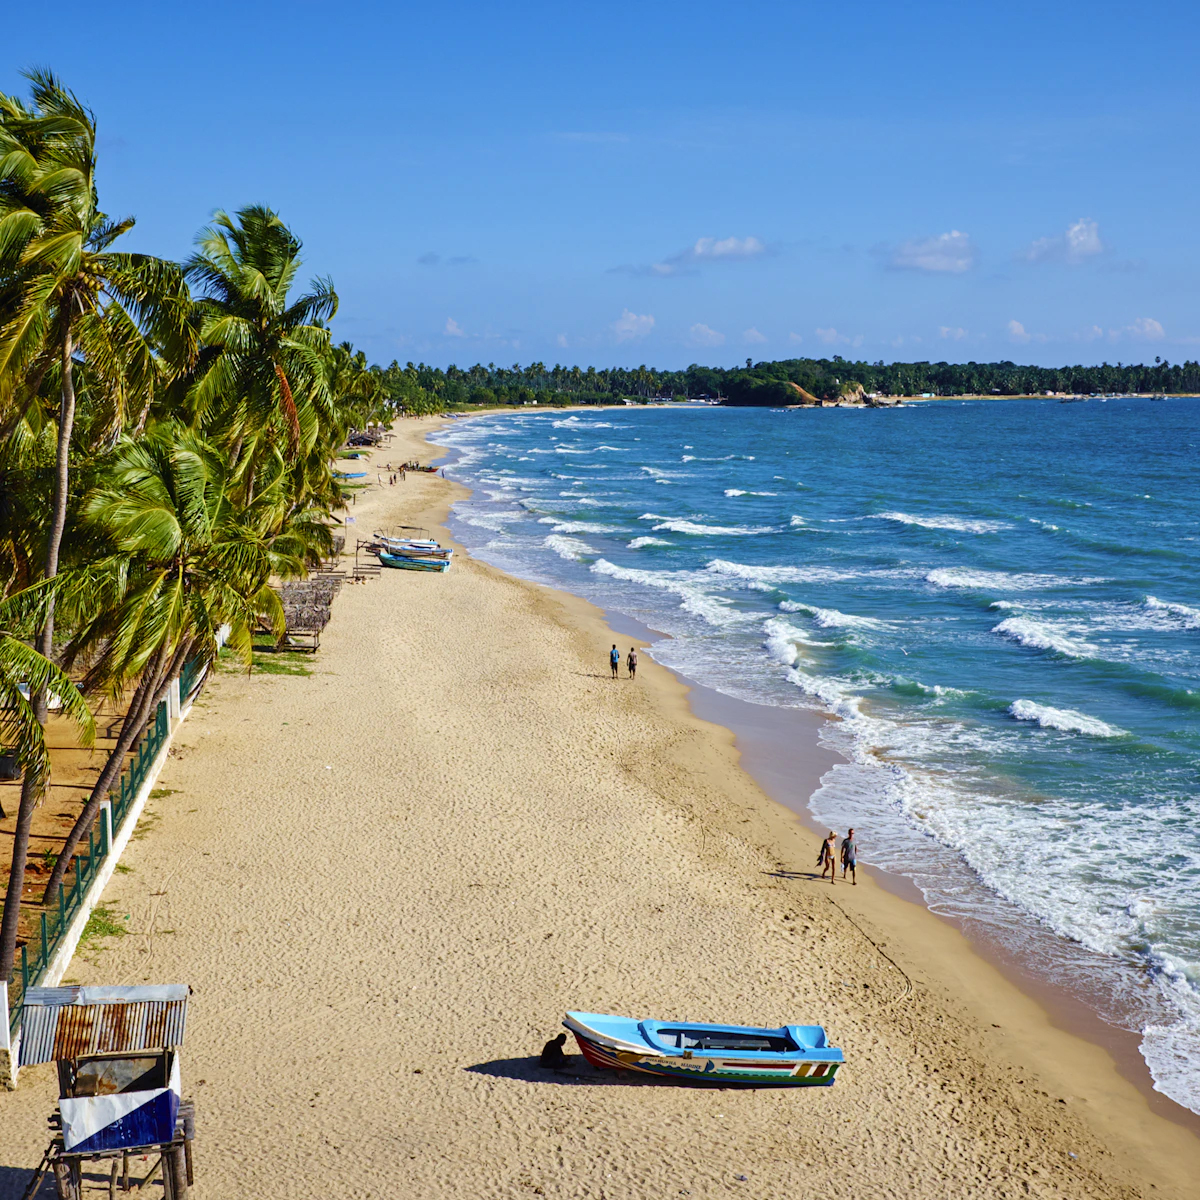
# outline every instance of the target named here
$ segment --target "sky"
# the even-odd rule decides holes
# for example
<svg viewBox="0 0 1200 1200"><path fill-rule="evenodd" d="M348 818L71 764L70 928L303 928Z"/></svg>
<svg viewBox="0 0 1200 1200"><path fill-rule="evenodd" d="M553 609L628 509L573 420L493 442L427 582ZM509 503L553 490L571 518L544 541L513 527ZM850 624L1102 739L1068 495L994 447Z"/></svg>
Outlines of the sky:
<svg viewBox="0 0 1200 1200"><path fill-rule="evenodd" d="M894 0L566 3L346 0L336 4L210 1L202 7L131 2L109 8L63 0L52 10L24 4L4 14L0 90L24 95L23 68L50 66L97 114L102 208L138 219L126 247L182 259L215 210L269 204L303 240L306 270L332 276L341 300L333 331L381 362L686 366L833 354L871 360L1013 361L1048 364L1200 359L1197 232L1200 4L1179 2Z"/></svg>

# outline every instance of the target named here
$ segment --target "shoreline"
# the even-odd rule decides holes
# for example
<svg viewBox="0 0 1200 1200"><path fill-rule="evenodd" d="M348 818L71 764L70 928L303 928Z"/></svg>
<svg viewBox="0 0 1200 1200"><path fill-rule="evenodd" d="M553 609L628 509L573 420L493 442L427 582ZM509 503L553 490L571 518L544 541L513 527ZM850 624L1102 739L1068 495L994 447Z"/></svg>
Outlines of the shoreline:
<svg viewBox="0 0 1200 1200"><path fill-rule="evenodd" d="M913 1197L1189 1196L1200 1162L1200 1142L1153 1112L1100 1048L1053 1028L1044 1011L973 950L957 930L866 878L855 889L811 882L816 840L745 771L734 732L691 711L693 691L648 656L636 682L608 680L602 654L614 632L598 608L572 595L518 579L462 553L448 575L392 572L341 593L309 678L221 673L201 697L152 807L153 833L134 844L105 901L128 915L131 932L70 969L75 982L185 982L195 987L183 1060L185 1094L198 1098L197 1200L285 1189L296 1200L355 1194L563 1197L873 1195ZM560 1078L539 1070L535 1055L567 1007L651 1017L824 1023L849 1060L833 1089L662 1088L580 1070ZM53 1067L38 1067L0 1105L0 1199L16 1200L41 1153L54 1093ZM436 477L411 475L404 486L365 491L352 510L362 530L400 522L440 527L463 487ZM406 421L372 463L426 456L437 419ZM797 738L805 778L821 766Z"/></svg>
<svg viewBox="0 0 1200 1200"><path fill-rule="evenodd" d="M834 716L807 708L778 708L737 699L661 665L684 691L689 710L698 718L729 731L740 766L769 800L792 815L817 843L824 834L808 804L825 770L845 758L818 741L821 728ZM901 903L914 905L962 938L971 952L995 970L1043 1013L1051 1028L1068 1037L1081 1039L1110 1057L1112 1067L1124 1081L1133 1086L1151 1112L1196 1139L1196 1152L1200 1154L1200 1116L1156 1089L1148 1064L1140 1053L1140 1033L1107 1023L1088 1003L1065 988L1032 973L1018 954L953 916L943 916L930 910L919 887L904 875L865 864L864 876ZM796 779L774 761L785 741L779 734L791 724L807 726L802 736L809 740L802 751L787 751L785 757L802 761L806 785L796 786ZM617 610L601 610L604 622L614 632L635 636L648 654L649 642L670 637ZM903 397L907 401L926 403L941 400L1056 399L1048 396L978 396L954 397ZM435 429L426 436L430 444L443 450L443 458L453 450L438 444ZM775 727L775 737L763 734L763 725ZM566 592L581 603L594 607L588 599Z"/></svg>
<svg viewBox="0 0 1200 1200"><path fill-rule="evenodd" d="M785 708L757 704L729 696L670 668L664 668L687 691L689 710L701 719L723 727L733 735L742 768L772 801L789 811L818 840L825 835L809 805L825 770L845 758L819 740L822 727L838 718L829 713L803 707ZM919 886L904 874L865 864L863 870L884 890L907 903L915 904L960 934L976 954L997 969L1013 985L1045 1011L1052 1024L1066 1034L1081 1037L1111 1056L1120 1075L1137 1089L1152 1112L1200 1138L1200 1116L1157 1089L1148 1063L1140 1052L1141 1033L1107 1022L1087 999L1031 970L1027 957L993 937L985 924L970 922L955 915L934 913ZM600 610L611 631L636 637L649 654L649 643L671 637L617 610ZM802 760L807 783L802 787L774 761L782 750L788 760ZM790 749L788 724L807 725L802 736L809 741L802 754ZM436 442L436 427L427 436L428 443L443 452L439 464L452 467L455 450ZM1015 397L974 396L966 399L1051 399L1043 396ZM1051 930L1036 929L1037 935L1057 940L1062 936ZM502 415L512 409L495 409L481 415ZM593 603L573 592L565 592L588 605ZM774 735L764 735L764 726L773 727ZM1036 927L1036 918L1023 914L1024 918ZM962 397L935 397L940 400Z"/></svg>

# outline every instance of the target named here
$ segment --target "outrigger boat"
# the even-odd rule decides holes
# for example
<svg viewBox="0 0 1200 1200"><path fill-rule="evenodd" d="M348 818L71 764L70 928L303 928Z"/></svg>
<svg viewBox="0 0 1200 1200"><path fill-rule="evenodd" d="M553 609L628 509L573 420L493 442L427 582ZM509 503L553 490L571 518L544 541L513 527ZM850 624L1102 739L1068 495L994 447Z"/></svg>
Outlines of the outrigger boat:
<svg viewBox="0 0 1200 1200"><path fill-rule="evenodd" d="M434 540L412 540L383 537L380 542L386 552L403 556L418 555L425 556L429 555L448 558L453 555L453 548L443 548Z"/></svg>
<svg viewBox="0 0 1200 1200"><path fill-rule="evenodd" d="M377 556L382 566L408 570L444 572L448 570L451 564L449 556L443 557L430 554L402 554L380 551Z"/></svg>
<svg viewBox="0 0 1200 1200"><path fill-rule="evenodd" d="M842 1050L828 1045L824 1028L816 1025L795 1025L773 1028L644 1020L601 1014L568 1012L562 1024L574 1034L584 1058L595 1067L637 1072L689 1082L708 1082L787 1086L830 1086L844 1058Z"/></svg>

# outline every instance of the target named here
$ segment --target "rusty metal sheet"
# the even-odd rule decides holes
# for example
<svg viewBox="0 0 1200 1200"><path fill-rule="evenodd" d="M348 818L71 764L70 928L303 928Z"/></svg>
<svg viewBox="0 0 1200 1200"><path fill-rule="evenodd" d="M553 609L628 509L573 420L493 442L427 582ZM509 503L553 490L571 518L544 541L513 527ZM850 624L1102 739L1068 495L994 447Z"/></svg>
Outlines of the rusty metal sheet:
<svg viewBox="0 0 1200 1200"><path fill-rule="evenodd" d="M159 985L136 987L87 987L31 988L24 999L20 1055L22 1066L98 1053L140 1051L181 1045L184 1037L188 991L187 985Z"/></svg>

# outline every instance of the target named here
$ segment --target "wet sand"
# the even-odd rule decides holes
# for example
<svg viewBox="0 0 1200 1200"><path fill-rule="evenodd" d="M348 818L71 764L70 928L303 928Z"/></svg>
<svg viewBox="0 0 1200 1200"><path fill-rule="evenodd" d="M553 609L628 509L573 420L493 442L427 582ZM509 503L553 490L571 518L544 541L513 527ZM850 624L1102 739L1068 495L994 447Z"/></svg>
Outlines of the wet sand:
<svg viewBox="0 0 1200 1200"><path fill-rule="evenodd" d="M579 599L515 579L460 554L448 576L393 572L341 592L310 677L218 675L183 728L142 836L105 897L134 931L70 972L78 982L189 982L192 986L183 1089L197 1098L197 1197L670 1197L1077 1197L1191 1196L1200 1170L1200 1141L1154 1113L1101 1048L1062 1031L947 924L862 877L857 888L814 880L815 837L741 771L732 733L693 715L681 683L643 654L637 681L610 680L605 653L614 640L598 611ZM567 1008L751 1023L822 1022L848 1058L834 1088L751 1090L671 1087L593 1072L543 1073L535 1056ZM0 1096L0 1198L16 1198L41 1152L55 1092L51 1067L27 1071L18 1092ZM352 511L360 534L385 524L437 524L461 489L436 477L410 475L403 486L370 489ZM437 423L409 421L376 462L431 456L421 437ZM814 728L798 713L797 745L809 738L819 770Z"/></svg>

